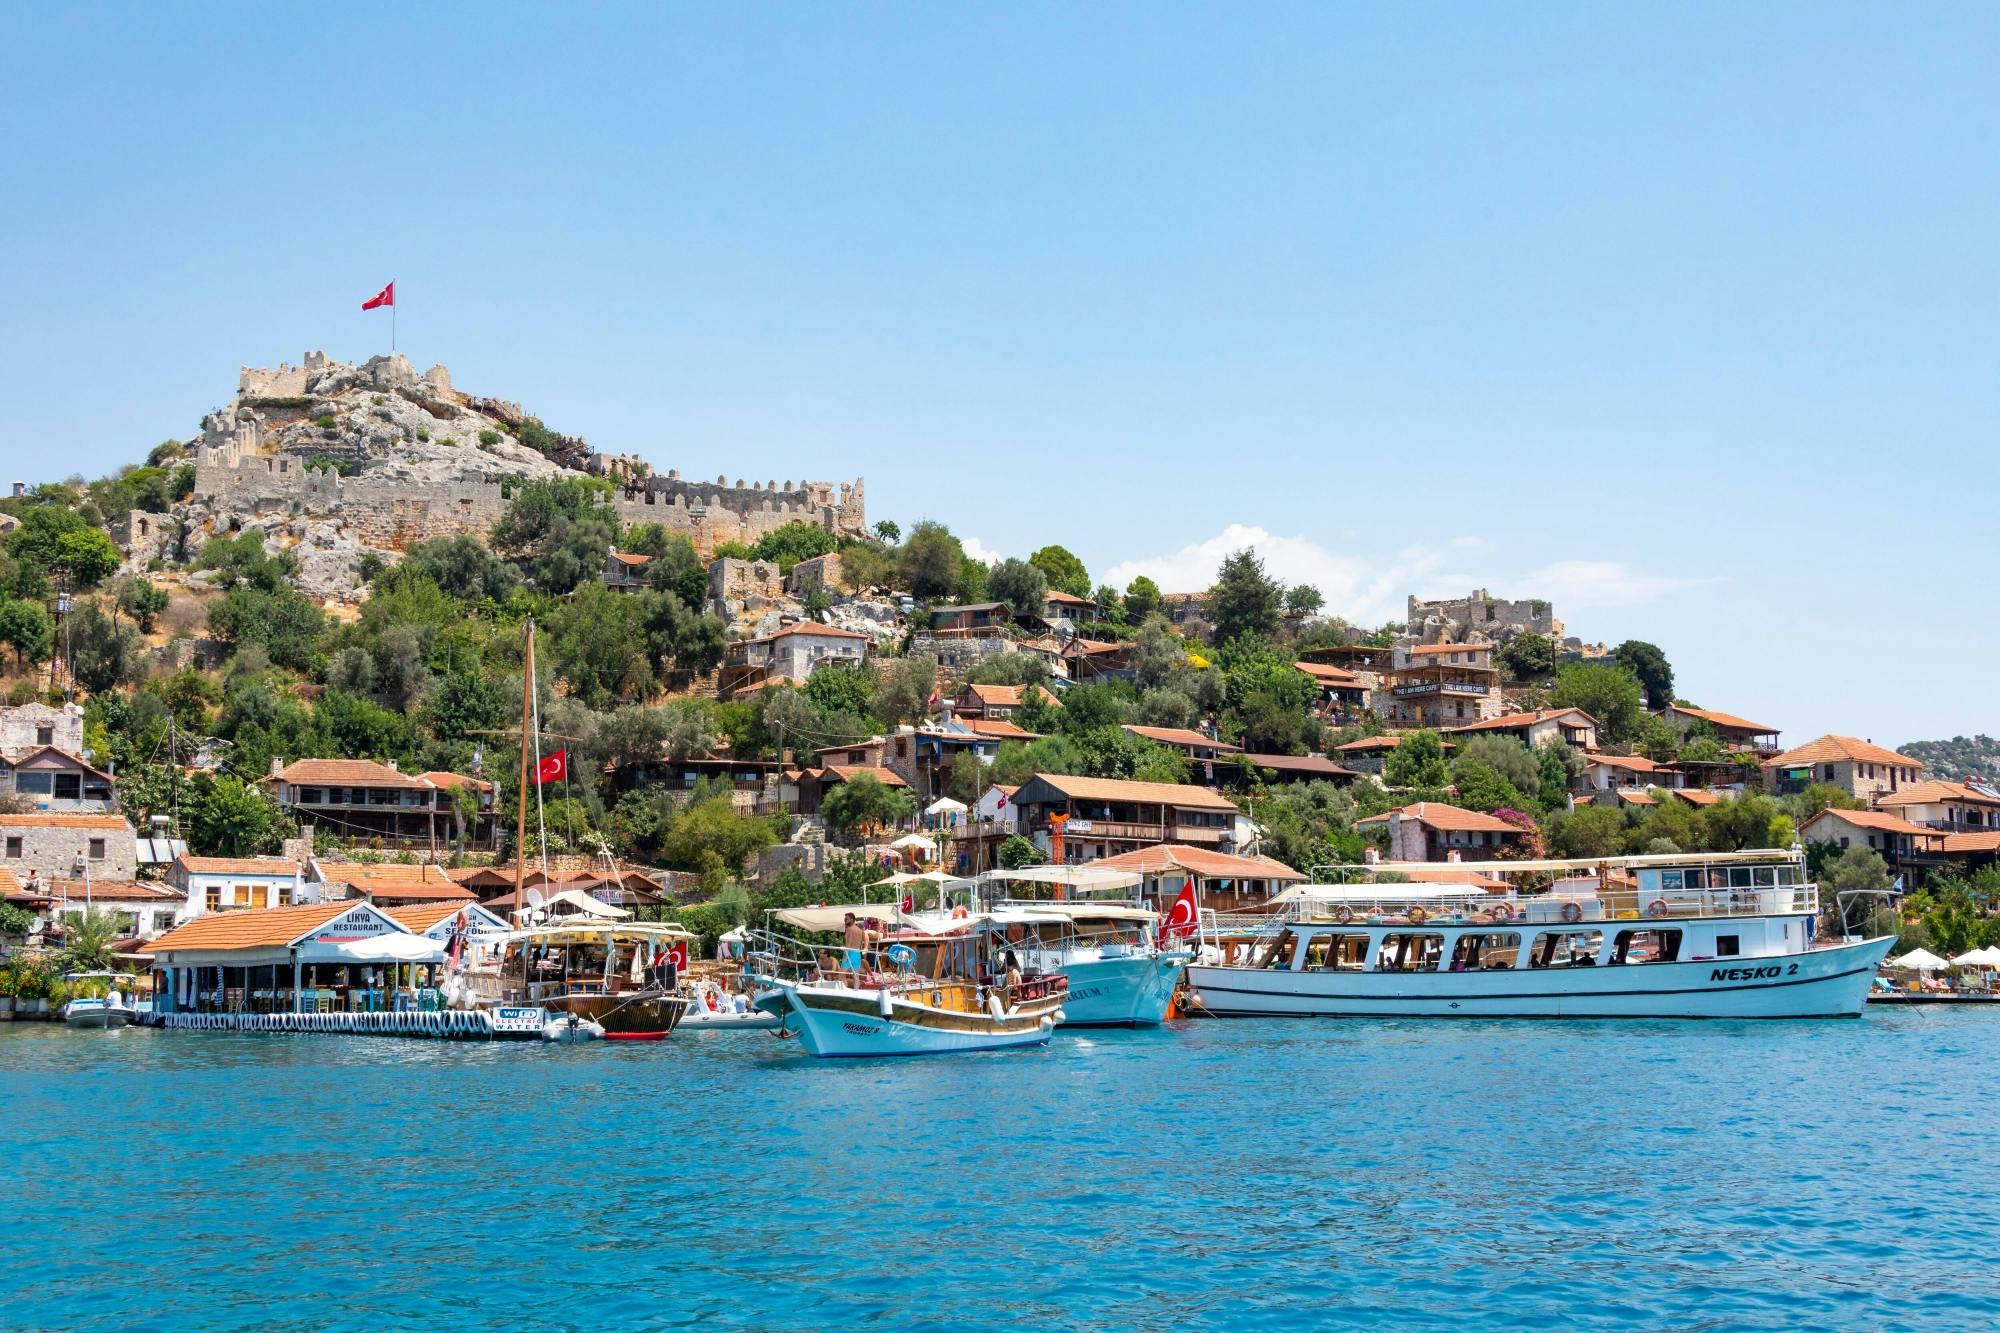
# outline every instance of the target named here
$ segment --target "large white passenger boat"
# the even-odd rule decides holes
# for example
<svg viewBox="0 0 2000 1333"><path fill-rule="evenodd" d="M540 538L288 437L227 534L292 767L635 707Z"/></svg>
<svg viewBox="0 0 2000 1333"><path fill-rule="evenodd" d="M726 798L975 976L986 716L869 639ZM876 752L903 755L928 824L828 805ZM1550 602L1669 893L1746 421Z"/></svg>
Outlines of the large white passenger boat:
<svg viewBox="0 0 2000 1333"><path fill-rule="evenodd" d="M1409 877L1402 882L1289 889L1253 935L1228 940L1227 921L1205 923L1206 962L1188 967L1194 1010L1220 1016L1795 1018L1857 1015L1894 937L1818 939L1819 896L1796 850L1606 860L1480 863L1480 875L1560 878L1543 891L1484 891L1463 883L1424 882L1421 876L1440 867L1411 864L1353 868Z"/></svg>
<svg viewBox="0 0 2000 1333"><path fill-rule="evenodd" d="M1159 914L1149 907L1103 897L1138 887L1140 875L1085 866L1043 866L1016 870L995 870L978 877L982 894L1005 890L1061 894L1060 898L1003 899L989 906L994 924L1028 976L1061 973L1068 979L1062 1023L1065 1027L1153 1026L1164 1022L1191 951L1159 943Z"/></svg>

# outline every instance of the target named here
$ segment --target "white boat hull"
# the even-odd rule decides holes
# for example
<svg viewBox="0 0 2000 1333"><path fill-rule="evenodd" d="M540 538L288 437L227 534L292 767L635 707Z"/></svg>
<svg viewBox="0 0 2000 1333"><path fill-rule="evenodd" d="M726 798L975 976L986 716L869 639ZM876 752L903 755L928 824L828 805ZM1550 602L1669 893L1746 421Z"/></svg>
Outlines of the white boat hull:
<svg viewBox="0 0 2000 1333"><path fill-rule="evenodd" d="M1063 1005L1064 1027L1121 1026L1151 1026L1163 1022L1187 956L1179 953L1113 957L1087 962L1062 962L1061 969L1069 983Z"/></svg>
<svg viewBox="0 0 2000 1333"><path fill-rule="evenodd" d="M72 1027L98 1029L125 1027L133 1021L133 1011L125 1008L108 1006L101 1001L71 1001L65 1005L62 1015L65 1024Z"/></svg>
<svg viewBox="0 0 2000 1333"><path fill-rule="evenodd" d="M817 1057L851 1058L948 1054L1047 1044L1055 1022L1048 1017L988 1021L977 1015L944 1015L951 1025L917 1020L931 1017L934 1012L896 999L891 1011L905 1017L884 1017L869 992L847 990L802 995L795 984L778 980L755 998L760 1009L777 1016L783 1029L796 1033L806 1051ZM854 1005L856 997L868 1001L863 1005Z"/></svg>
<svg viewBox="0 0 2000 1333"><path fill-rule="evenodd" d="M1802 1018L1852 1016L1862 1013L1875 971L1895 941L1887 937L1781 956L1615 966L1467 972L1299 971L1192 965L1186 970L1201 1011L1217 1016L1536 1018Z"/></svg>
<svg viewBox="0 0 2000 1333"><path fill-rule="evenodd" d="M680 1031L715 1031L753 1029L769 1030L779 1026L779 1020L775 1015L757 1010L741 1013L730 1011L709 1011L691 1006L680 1023Z"/></svg>

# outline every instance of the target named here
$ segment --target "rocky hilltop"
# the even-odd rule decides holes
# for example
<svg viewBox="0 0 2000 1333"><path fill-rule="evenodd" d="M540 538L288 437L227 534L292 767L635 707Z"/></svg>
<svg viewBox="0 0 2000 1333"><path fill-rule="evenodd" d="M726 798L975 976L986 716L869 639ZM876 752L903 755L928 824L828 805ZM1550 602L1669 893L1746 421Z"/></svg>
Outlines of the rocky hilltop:
<svg viewBox="0 0 2000 1333"><path fill-rule="evenodd" d="M192 446L196 484L176 524L136 513L128 520L127 549L133 562L179 557L206 536L258 526L272 545L298 554L302 588L319 598L355 596L360 563L367 553L393 554L416 540L461 533L484 537L504 510L513 480L550 473L595 476L615 482L618 508L626 522L658 522L691 538L704 555L724 540L750 542L787 522L804 520L855 536L866 532L863 482L694 482L673 471L660 475L640 457L594 452L584 439L551 430L516 402L460 392L442 364L420 373L400 354L349 365L313 351L297 366L243 368L234 400L204 418L202 435Z"/></svg>

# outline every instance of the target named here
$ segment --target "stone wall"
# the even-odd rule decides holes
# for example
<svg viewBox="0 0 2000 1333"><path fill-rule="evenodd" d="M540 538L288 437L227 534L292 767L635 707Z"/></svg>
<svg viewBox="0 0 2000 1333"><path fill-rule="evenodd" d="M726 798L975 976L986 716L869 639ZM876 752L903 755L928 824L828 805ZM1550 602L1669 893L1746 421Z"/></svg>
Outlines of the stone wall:
<svg viewBox="0 0 2000 1333"><path fill-rule="evenodd" d="M797 562L787 577L787 589L794 597L802 597L817 587L832 593L839 589L842 579L841 556L836 552Z"/></svg>
<svg viewBox="0 0 2000 1333"><path fill-rule="evenodd" d="M72 878L76 858L86 855L91 839L104 840L104 856L89 860L91 878L103 881L131 881L137 869L136 835L130 824L115 818L54 815L0 815L0 865L12 871L17 879L25 880L30 872L38 872L43 880ZM11 855L15 839L20 839L20 855Z"/></svg>
<svg viewBox="0 0 2000 1333"><path fill-rule="evenodd" d="M1407 632L1423 643L1463 641L1469 632L1477 630L1496 642L1518 633L1529 632L1556 639L1563 637L1563 623L1554 617L1552 604L1542 599L1495 599L1486 589L1477 589L1469 597L1426 601L1410 595L1407 602Z"/></svg>
<svg viewBox="0 0 2000 1333"><path fill-rule="evenodd" d="M67 753L78 755L82 753L84 728L81 707L73 704L57 707L39 703L29 703L17 706L0 707L0 755L15 757L49 743ZM42 728L47 728L51 739L45 743L39 739Z"/></svg>
<svg viewBox="0 0 2000 1333"><path fill-rule="evenodd" d="M762 610L776 604L784 595L783 579L776 562L727 557L715 560L708 568L710 608L726 619L744 613Z"/></svg>

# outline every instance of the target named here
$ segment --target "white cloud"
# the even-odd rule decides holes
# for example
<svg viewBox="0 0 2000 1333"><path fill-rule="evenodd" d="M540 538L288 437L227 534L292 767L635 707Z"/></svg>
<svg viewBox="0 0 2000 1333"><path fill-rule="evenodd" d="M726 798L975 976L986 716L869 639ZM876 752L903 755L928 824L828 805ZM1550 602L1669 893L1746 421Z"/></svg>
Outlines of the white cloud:
<svg viewBox="0 0 2000 1333"><path fill-rule="evenodd" d="M1136 575L1148 575L1165 592L1196 592L1211 586L1223 558L1250 548L1263 560L1268 574L1286 584L1310 583L1325 596L1326 612L1363 625L1403 619L1407 596L1462 595L1477 587L1490 587L1504 597L1542 597L1554 603L1559 614L1596 607L1623 606L1720 580L1639 573L1620 562L1571 560L1550 563L1535 571L1512 575L1490 569L1488 542L1464 536L1440 545L1412 545L1379 558L1333 551L1304 536L1278 536L1259 526L1233 522L1217 535L1164 554L1120 563L1107 571L1106 580L1122 590ZM1475 551L1488 572L1460 572Z"/></svg>
<svg viewBox="0 0 2000 1333"><path fill-rule="evenodd" d="M978 538L969 536L960 538L962 548L966 556L990 567L999 563L1004 557L999 553L988 549Z"/></svg>

